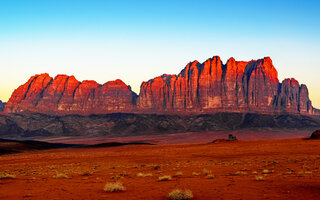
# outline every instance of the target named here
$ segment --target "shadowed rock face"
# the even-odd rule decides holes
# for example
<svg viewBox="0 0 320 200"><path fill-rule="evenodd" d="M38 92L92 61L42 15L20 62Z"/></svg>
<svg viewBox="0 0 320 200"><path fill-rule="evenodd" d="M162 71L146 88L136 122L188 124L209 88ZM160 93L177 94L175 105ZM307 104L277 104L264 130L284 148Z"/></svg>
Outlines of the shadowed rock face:
<svg viewBox="0 0 320 200"><path fill-rule="evenodd" d="M4 110L5 106L6 103L3 103L0 99L0 112L2 112Z"/></svg>
<svg viewBox="0 0 320 200"><path fill-rule="evenodd" d="M273 67L272 60L268 57L248 62L238 61L231 57L225 65L217 55L201 64L197 61L191 62L177 75L163 75L142 83L139 97L124 83L120 80L112 81L100 85L94 81L77 81L74 76L59 75L53 78L46 74L36 75L30 78L29 81L15 90L5 108L5 113L42 113L54 115L65 114L98 114L123 112L138 113L167 113L194 114L224 112L254 112L271 114L282 113L319 114L319 110L313 109L309 96L307 87L298 83L295 79L286 79L281 83L279 83L277 70Z"/></svg>

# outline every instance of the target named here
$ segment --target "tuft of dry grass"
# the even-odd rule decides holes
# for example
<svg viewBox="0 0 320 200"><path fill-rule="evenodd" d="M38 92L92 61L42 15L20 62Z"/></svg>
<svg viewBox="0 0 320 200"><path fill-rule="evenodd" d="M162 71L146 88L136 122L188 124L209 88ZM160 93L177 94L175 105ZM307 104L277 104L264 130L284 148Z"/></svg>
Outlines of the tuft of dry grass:
<svg viewBox="0 0 320 200"><path fill-rule="evenodd" d="M0 179L15 179L16 177L16 175L10 174L8 174L4 172L0 172Z"/></svg>
<svg viewBox="0 0 320 200"><path fill-rule="evenodd" d="M191 190L187 190L183 191L179 189L174 189L176 190L171 191L168 196L169 199L172 200L189 200L193 198L193 195Z"/></svg>
<svg viewBox="0 0 320 200"><path fill-rule="evenodd" d="M162 176L158 178L158 181L168 181L172 179L172 177L167 175L163 176Z"/></svg>
<svg viewBox="0 0 320 200"><path fill-rule="evenodd" d="M58 179L68 179L69 177L65 174L61 173L57 173L54 177L53 175L53 178Z"/></svg>
<svg viewBox="0 0 320 200"><path fill-rule="evenodd" d="M117 182L113 183L106 183L106 185L104 187L104 191L107 192L116 192L125 191L125 188L121 182Z"/></svg>
<svg viewBox="0 0 320 200"><path fill-rule="evenodd" d="M140 172L136 175L139 177L152 177L152 173L144 173Z"/></svg>

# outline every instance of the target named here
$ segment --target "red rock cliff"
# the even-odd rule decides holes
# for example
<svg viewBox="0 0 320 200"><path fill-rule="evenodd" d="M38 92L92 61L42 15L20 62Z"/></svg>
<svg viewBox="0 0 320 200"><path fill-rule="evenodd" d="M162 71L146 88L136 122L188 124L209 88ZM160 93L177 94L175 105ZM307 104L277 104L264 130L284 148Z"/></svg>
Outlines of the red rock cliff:
<svg viewBox="0 0 320 200"><path fill-rule="evenodd" d="M29 81L14 91L5 108L5 113L28 113L33 112L51 114L94 114L120 112L133 112L136 99L136 94L131 91L127 85L120 80L111 81L104 84L100 85L94 81L86 81L80 82L76 80L74 76L58 75L53 79L47 74L42 74L40 75L36 75L30 78Z"/></svg>
<svg viewBox="0 0 320 200"><path fill-rule="evenodd" d="M272 60L268 57L257 60L253 60L249 62L237 61L232 57L224 65L219 57L215 56L201 64L197 61L191 62L177 75L164 75L142 83L140 93L137 104L138 110L146 112L188 112L205 113L217 111L246 112L276 113L286 111L291 113L314 114L314 110L309 99L308 91L305 85L300 86L298 82L293 79L289 80L284 80L282 84L279 83L277 70L273 67Z"/></svg>
<svg viewBox="0 0 320 200"><path fill-rule="evenodd" d="M32 112L52 114L95 114L121 112L150 113L195 113L236 112L278 113L283 112L307 114L320 114L319 110L313 109L309 96L307 87L298 83L295 79L287 79L279 83L277 70L273 66L272 60L268 57L247 62L237 61L231 57L225 65L217 55L201 63L197 61L191 62L177 75L163 75L142 83L139 97L129 89L127 85L120 80L111 81L101 85L93 81L78 82L74 76L58 75L53 79L47 74L36 75L30 78L29 81L15 90L5 108L6 113L22 113Z"/></svg>

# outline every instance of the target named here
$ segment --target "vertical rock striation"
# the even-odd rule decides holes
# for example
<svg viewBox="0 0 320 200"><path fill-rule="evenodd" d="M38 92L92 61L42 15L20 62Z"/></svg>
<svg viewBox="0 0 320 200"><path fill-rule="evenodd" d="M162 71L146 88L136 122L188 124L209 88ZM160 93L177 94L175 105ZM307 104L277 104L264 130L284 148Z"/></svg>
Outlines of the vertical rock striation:
<svg viewBox="0 0 320 200"><path fill-rule="evenodd" d="M312 106L308 93L308 88L304 85L300 85L295 79L287 79L279 83L277 70L273 67L272 60L268 57L257 60L253 60L249 62L237 61L233 58L229 59L226 64L223 64L219 56L215 56L201 64L197 61L191 62L177 75L164 75L142 83L138 100L137 105L139 112L185 112L208 113L217 111L228 112L250 112L273 113L285 112L307 114L315 114L316 110Z"/></svg>

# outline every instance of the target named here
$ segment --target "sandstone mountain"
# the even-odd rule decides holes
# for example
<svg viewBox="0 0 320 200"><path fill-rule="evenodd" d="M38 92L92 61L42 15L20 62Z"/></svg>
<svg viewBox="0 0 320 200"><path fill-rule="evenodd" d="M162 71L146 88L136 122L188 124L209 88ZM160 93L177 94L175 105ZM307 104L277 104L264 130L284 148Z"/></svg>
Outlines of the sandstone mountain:
<svg viewBox="0 0 320 200"><path fill-rule="evenodd" d="M59 75L54 78L51 77L47 74L40 74L32 77L23 85L14 91L5 108L5 112L10 113L41 113L54 114L87 114L98 113L127 112L133 112L137 96L127 85L120 80L111 81L104 84L100 85L94 81L86 81L80 82L73 76Z"/></svg>
<svg viewBox="0 0 320 200"><path fill-rule="evenodd" d="M163 75L142 83L139 96L132 92L130 88L120 80L112 81L100 85L94 81L87 81L79 82L73 76L59 75L53 78L46 74L36 75L30 78L28 82L16 89L5 107L5 113L41 113L54 115L67 114L93 114L122 113L193 114L224 112L260 113L271 114L287 113L309 115L319 114L319 110L313 109L309 96L307 87L294 79L285 79L281 84L278 79L278 73L269 57L248 62L240 61L230 58L225 65L217 55L201 64L197 61L191 62L177 75Z"/></svg>
<svg viewBox="0 0 320 200"><path fill-rule="evenodd" d="M191 62L177 75L163 75L142 83L137 105L140 110L155 112L153 110L171 112L192 112L197 113L201 112L206 113L210 113L219 111L226 112L248 112L271 113L289 112L290 113L313 114L317 112L312 106L309 96L307 87L298 83L295 79L287 79L279 83L277 71L272 64L272 60L268 57L258 60L253 60L249 62L237 61L233 58L229 58L225 66L217 55L201 64L197 61Z"/></svg>

